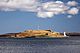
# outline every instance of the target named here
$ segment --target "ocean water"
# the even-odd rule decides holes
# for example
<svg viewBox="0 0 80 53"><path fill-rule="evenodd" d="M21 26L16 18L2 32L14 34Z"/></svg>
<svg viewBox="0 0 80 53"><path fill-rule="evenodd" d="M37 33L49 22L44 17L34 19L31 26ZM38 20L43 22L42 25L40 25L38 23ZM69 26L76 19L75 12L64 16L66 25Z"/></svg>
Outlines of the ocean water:
<svg viewBox="0 0 80 53"><path fill-rule="evenodd" d="M0 53L80 53L80 37L70 37L66 38L20 38L22 39L18 38L0 38Z"/></svg>

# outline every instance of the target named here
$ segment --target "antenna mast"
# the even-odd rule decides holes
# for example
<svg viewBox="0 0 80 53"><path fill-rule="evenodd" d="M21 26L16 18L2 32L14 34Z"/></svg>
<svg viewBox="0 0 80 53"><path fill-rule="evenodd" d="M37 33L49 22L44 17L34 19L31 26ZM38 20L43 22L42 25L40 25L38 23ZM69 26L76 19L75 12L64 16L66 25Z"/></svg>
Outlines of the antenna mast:
<svg viewBox="0 0 80 53"><path fill-rule="evenodd" d="M37 29L39 30L40 28L39 24Z"/></svg>

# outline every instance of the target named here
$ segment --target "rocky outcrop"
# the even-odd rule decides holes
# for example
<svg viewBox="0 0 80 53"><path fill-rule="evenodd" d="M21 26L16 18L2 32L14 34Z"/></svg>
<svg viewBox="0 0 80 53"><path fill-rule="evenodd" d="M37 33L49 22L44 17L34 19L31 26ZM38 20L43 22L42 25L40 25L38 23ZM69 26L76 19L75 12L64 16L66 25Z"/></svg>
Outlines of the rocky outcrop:
<svg viewBox="0 0 80 53"><path fill-rule="evenodd" d="M64 35L63 35L58 32L54 32L50 30L28 30L23 32L17 33L11 33L0 35L0 37L9 37L16 38L20 38L33 37L37 37L35 38L40 37L64 37Z"/></svg>
<svg viewBox="0 0 80 53"><path fill-rule="evenodd" d="M64 35L62 35L58 32L53 32L50 30L26 30L28 31L21 32L21 33L16 35L16 37L22 38L27 37L64 37Z"/></svg>

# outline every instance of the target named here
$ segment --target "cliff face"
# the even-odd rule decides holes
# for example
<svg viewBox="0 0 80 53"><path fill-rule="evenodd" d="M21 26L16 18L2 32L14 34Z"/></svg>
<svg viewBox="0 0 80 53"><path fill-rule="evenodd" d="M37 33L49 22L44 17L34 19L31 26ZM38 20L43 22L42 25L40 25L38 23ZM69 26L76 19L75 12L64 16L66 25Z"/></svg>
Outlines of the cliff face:
<svg viewBox="0 0 80 53"><path fill-rule="evenodd" d="M64 37L64 35L61 35L61 34L57 32L53 32L50 30L28 30L23 32L17 33L6 34L0 35L2 37L7 37L20 38L33 37Z"/></svg>

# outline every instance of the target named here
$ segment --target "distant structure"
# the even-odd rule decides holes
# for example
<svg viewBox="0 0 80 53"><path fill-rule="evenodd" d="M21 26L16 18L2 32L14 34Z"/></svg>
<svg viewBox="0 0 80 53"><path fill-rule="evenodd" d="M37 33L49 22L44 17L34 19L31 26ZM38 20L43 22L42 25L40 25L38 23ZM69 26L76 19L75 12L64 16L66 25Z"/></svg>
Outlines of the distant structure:
<svg viewBox="0 0 80 53"><path fill-rule="evenodd" d="M37 28L39 31L40 27L39 24L37 27L39 28Z"/></svg>

